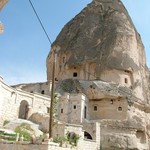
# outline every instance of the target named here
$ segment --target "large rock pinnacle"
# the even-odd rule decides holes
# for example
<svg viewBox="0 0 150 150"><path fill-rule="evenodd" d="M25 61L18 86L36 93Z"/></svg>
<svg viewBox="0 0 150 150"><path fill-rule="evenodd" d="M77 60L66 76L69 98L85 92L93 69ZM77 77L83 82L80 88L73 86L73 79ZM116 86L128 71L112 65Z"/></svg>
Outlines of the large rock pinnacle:
<svg viewBox="0 0 150 150"><path fill-rule="evenodd" d="M132 22L130 18L121 1L115 0L95 0L78 15L74 18L64 27L62 31L59 35L54 43L60 45L62 51L72 51L72 55L71 55L67 65L76 63L80 64L85 61L94 61L100 65L100 71L107 67L111 68L124 69L130 69L137 70L140 63L146 63L139 61L140 55L140 50L135 50L135 48L139 47L138 42L142 48L143 48L139 38Z"/></svg>
<svg viewBox="0 0 150 150"><path fill-rule="evenodd" d="M94 0L68 23L64 27L53 44L47 59L47 70L48 80L52 80L51 68L53 64L54 56L57 52L57 58L55 76L58 82L57 81L56 91L61 95L60 101L61 105L58 106L67 108L65 113L66 114L66 122L73 121L69 118L76 118L76 112L72 106L78 104L81 114L88 114L89 118L85 117L86 121L82 124L90 130L87 121L97 122L101 121L100 130L101 149L113 149L117 150L121 149L140 150L146 150L150 149L150 99L149 88L150 74L147 68L144 48L140 36L136 30L130 17L122 2L119 0ZM78 96L81 94L85 95L84 100ZM61 119L65 116L61 113L59 118ZM94 110L94 106L96 106L96 111ZM68 116L73 113L72 117ZM85 112L88 108L88 113Z"/></svg>
<svg viewBox="0 0 150 150"><path fill-rule="evenodd" d="M60 45L59 56L66 54L67 56L67 60L64 64L68 67L77 66L83 66L88 63L92 63L96 65L94 72L98 78L105 70L115 69L121 71L129 71L131 75L132 84L130 85L139 98L144 99L145 92L143 94L143 89L147 88L146 80L141 81L146 78L146 72L145 74L146 64L144 47L141 41L140 35L138 34L128 13L124 6L120 0L94 0L76 16L72 20L66 24L56 39L53 45ZM49 67L49 57L47 64L48 68L48 77L50 72ZM142 92L139 95L139 90Z"/></svg>

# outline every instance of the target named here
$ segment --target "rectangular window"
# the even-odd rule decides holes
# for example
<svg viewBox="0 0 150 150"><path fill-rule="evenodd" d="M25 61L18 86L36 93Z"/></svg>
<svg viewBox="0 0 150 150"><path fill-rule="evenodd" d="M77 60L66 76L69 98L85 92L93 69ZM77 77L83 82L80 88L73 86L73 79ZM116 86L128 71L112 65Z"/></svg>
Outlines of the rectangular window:
<svg viewBox="0 0 150 150"><path fill-rule="evenodd" d="M94 106L94 111L97 111L98 110L97 106Z"/></svg>
<svg viewBox="0 0 150 150"><path fill-rule="evenodd" d="M125 83L128 83L128 79L126 77L125 79Z"/></svg>
<svg viewBox="0 0 150 150"><path fill-rule="evenodd" d="M74 72L73 75L73 77L77 77L77 72Z"/></svg>
<svg viewBox="0 0 150 150"><path fill-rule="evenodd" d="M73 108L76 109L76 105L75 104Z"/></svg>
<svg viewBox="0 0 150 150"><path fill-rule="evenodd" d="M84 117L86 120L87 114L87 107L85 105L84 110Z"/></svg>
<svg viewBox="0 0 150 150"><path fill-rule="evenodd" d="M42 89L41 94L44 94L46 92L43 90Z"/></svg>
<svg viewBox="0 0 150 150"><path fill-rule="evenodd" d="M110 102L110 104L113 104L113 99L111 99Z"/></svg>
<svg viewBox="0 0 150 150"><path fill-rule="evenodd" d="M63 113L63 109L61 109L61 113Z"/></svg>
<svg viewBox="0 0 150 150"><path fill-rule="evenodd" d="M47 113L50 113L50 109L51 108L47 107Z"/></svg>

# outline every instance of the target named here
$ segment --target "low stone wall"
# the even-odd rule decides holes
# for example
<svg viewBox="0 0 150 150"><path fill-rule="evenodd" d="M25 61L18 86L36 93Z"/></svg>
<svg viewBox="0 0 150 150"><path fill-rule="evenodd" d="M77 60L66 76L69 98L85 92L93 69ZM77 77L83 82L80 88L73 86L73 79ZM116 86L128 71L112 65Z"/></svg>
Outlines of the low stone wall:
<svg viewBox="0 0 150 150"><path fill-rule="evenodd" d="M6 144L0 143L0 150L78 150L75 148L65 148L57 146L46 144L37 145L33 144Z"/></svg>
<svg viewBox="0 0 150 150"><path fill-rule="evenodd" d="M78 149L81 150L99 150L100 149L100 145L95 142L97 141L87 140L80 140L78 144Z"/></svg>

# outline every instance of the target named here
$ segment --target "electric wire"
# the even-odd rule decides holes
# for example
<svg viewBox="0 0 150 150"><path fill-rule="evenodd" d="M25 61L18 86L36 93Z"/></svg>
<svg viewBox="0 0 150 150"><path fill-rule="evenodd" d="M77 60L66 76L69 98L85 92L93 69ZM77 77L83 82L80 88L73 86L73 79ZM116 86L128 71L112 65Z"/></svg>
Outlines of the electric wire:
<svg viewBox="0 0 150 150"><path fill-rule="evenodd" d="M48 40L51 45L52 45L52 43L46 30L44 27L42 22L33 4L31 1L32 0L29 0L31 6L40 24Z"/></svg>

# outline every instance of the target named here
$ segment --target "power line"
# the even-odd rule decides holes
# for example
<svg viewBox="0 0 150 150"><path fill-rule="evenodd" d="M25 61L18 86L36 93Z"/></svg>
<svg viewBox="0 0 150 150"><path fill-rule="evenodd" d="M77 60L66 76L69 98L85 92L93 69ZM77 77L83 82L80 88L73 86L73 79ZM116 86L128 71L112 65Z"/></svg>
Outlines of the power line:
<svg viewBox="0 0 150 150"><path fill-rule="evenodd" d="M52 43L48 35L48 34L45 29L40 18L39 18L38 14L35 9L31 1L32 0L29 0L31 6L40 24L44 32L47 37L48 40L51 45L52 45Z"/></svg>

